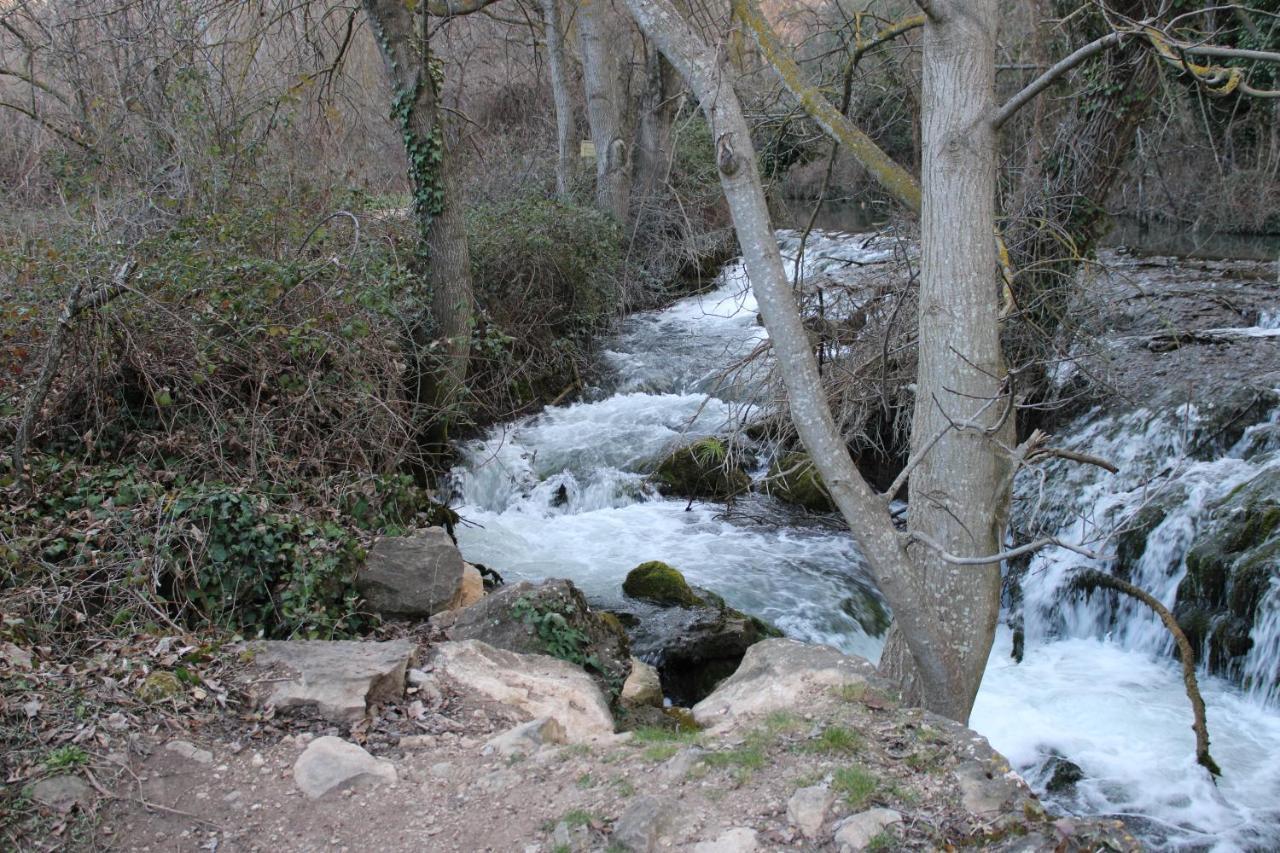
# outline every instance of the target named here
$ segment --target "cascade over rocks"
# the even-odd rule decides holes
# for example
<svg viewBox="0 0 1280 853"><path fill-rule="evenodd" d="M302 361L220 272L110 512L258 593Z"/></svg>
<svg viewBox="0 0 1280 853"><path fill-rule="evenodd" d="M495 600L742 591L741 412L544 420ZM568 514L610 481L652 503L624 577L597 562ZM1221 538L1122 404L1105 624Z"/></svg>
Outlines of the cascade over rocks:
<svg viewBox="0 0 1280 853"><path fill-rule="evenodd" d="M616 695L629 673L631 656L627 635L618 620L608 613L591 608L582 593L569 580L551 579L537 584L526 581L504 586L467 608L442 613L432 618L429 623L444 639L452 641L479 640L493 647L528 655L551 655L581 666L594 676L608 695Z"/></svg>
<svg viewBox="0 0 1280 853"><path fill-rule="evenodd" d="M463 559L452 539L443 527L432 527L404 537L382 537L374 545L356 578L356 587L371 609L388 617L425 618L449 608L460 595L465 583L469 589L474 586L474 579L468 580Z"/></svg>

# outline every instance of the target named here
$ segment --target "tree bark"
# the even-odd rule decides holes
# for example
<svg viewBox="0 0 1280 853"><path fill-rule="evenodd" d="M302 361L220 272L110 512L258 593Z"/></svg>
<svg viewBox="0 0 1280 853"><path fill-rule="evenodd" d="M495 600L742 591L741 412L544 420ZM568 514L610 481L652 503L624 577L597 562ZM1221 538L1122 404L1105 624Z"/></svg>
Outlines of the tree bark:
<svg viewBox="0 0 1280 853"><path fill-rule="evenodd" d="M549 74L555 112L557 136L556 195L562 200L569 200L573 173L573 136L574 122L568 75L565 59L561 18L560 0L539 0L544 22Z"/></svg>
<svg viewBox="0 0 1280 853"><path fill-rule="evenodd" d="M432 72L426 38L425 8L412 9L402 0L364 0L364 5L380 49L392 93L392 115L399 125L407 156L414 215L419 232L419 280L422 288L411 299L419 313L412 321L409 341L413 351L407 384L419 446L427 456L444 450L453 413L462 396L469 358L474 309L469 255L456 176L448 169L448 141L438 107L438 84ZM421 481L427 474L420 465L416 473Z"/></svg>
<svg viewBox="0 0 1280 853"><path fill-rule="evenodd" d="M596 161L596 206L624 224L628 221L631 185L631 168L626 116L626 100L619 57L624 40L622 18L614 12L610 0L580 0L577 26L583 62L588 117Z"/></svg>
<svg viewBox="0 0 1280 853"><path fill-rule="evenodd" d="M641 102L637 136L634 176L635 189L641 196L650 197L660 195L668 179L671 161L671 135L677 107L676 97L679 86L678 77L671 65L656 48L646 43L645 86Z"/></svg>

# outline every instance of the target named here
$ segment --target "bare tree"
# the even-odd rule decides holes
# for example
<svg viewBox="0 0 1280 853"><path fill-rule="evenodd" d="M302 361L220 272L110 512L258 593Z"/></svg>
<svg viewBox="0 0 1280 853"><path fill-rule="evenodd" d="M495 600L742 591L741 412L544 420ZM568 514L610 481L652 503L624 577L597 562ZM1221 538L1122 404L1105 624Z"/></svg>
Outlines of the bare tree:
<svg viewBox="0 0 1280 853"><path fill-rule="evenodd" d="M630 41L630 29L613 7L611 0L581 0L578 8L577 23L587 101L587 113L596 158L596 204L599 209L612 215L620 224L628 221L631 189L631 155L629 142L627 93L624 86L620 56Z"/></svg>
<svg viewBox="0 0 1280 853"><path fill-rule="evenodd" d="M549 73L555 112L557 147L556 177L557 195L563 200L569 197L573 172L572 138L574 121L564 49L560 0L539 0L542 11Z"/></svg>

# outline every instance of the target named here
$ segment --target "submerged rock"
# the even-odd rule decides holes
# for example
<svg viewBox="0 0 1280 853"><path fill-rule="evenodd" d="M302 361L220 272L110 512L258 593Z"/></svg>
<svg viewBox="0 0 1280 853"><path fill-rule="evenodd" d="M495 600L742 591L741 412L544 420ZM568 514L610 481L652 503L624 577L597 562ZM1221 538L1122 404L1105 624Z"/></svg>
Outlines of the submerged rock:
<svg viewBox="0 0 1280 853"><path fill-rule="evenodd" d="M365 564L356 575L356 587L371 609L381 614L396 617L425 618L449 608L459 594L465 578L464 563L458 549L445 529L441 527L433 527L405 537L381 537L369 553Z"/></svg>
<svg viewBox="0 0 1280 853"><path fill-rule="evenodd" d="M552 579L539 583L523 582L502 587L468 608L438 614L430 623L447 641L478 640L494 647L523 654L546 654L579 666L591 673L611 697L617 696L630 671L631 654L626 632L614 616L590 607L582 593L568 580Z"/></svg>
<svg viewBox="0 0 1280 853"><path fill-rule="evenodd" d="M726 500L749 490L752 481L739 462L731 456L726 445L721 439L709 437L674 451L660 462L652 479L663 494L691 498L702 498L714 500Z"/></svg>

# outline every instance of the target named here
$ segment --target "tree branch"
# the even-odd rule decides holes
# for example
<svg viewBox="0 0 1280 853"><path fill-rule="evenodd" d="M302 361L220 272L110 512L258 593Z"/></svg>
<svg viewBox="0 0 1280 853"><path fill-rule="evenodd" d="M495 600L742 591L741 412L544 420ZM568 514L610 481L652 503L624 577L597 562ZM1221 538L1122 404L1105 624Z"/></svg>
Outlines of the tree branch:
<svg viewBox="0 0 1280 853"><path fill-rule="evenodd" d="M479 12L498 0L429 0L427 7L428 12L433 16L447 18L463 16Z"/></svg>
<svg viewBox="0 0 1280 853"><path fill-rule="evenodd" d="M1123 580L1096 570L1085 570L1072 579L1071 587L1088 594L1099 587L1105 587L1132 597L1149 607L1156 614L1173 637L1179 650L1186 692L1192 705L1194 719L1193 728L1196 734L1196 761L1216 777L1221 775L1221 770L1210 754L1204 701L1199 691L1195 670L1195 656L1191 645L1175 618L1165 606L1148 592Z"/></svg>
<svg viewBox="0 0 1280 853"><path fill-rule="evenodd" d="M989 555L976 557L960 557L947 552L939 542L919 531L913 531L904 535L908 541L921 543L935 551L941 559L954 565L967 566L981 566L1004 561L1033 552L1048 546L1057 546L1094 560L1102 561L1106 557L1082 547L1053 537L1045 537L1012 549Z"/></svg>
<svg viewBox="0 0 1280 853"><path fill-rule="evenodd" d="M891 158L826 99L819 90L806 80L803 73L764 16L755 0L731 0L734 13L751 31L764 57L779 76L785 86L826 133L847 149L890 194L911 212L919 213L921 206L921 191L916 178Z"/></svg>
<svg viewBox="0 0 1280 853"><path fill-rule="evenodd" d="M848 60L851 65L856 65L866 53L891 40L913 30L924 26L927 21L927 16L922 14L902 19L886 27L878 32L869 40L857 45Z"/></svg>
<svg viewBox="0 0 1280 853"><path fill-rule="evenodd" d="M1007 101L991 118L991 126L998 131L1010 117L1058 79L1072 69L1105 50L1118 45L1130 34L1123 32L1112 32L1078 49L1052 66L1039 77Z"/></svg>

